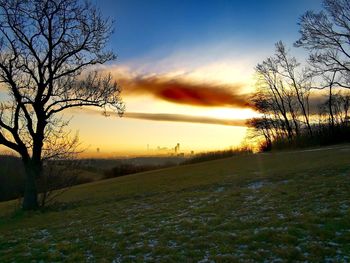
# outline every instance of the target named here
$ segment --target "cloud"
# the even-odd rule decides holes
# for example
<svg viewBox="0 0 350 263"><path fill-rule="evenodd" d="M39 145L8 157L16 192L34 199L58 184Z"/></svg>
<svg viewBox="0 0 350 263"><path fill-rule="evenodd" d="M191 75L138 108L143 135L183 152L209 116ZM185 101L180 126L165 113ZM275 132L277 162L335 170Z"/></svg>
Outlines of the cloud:
<svg viewBox="0 0 350 263"><path fill-rule="evenodd" d="M203 66L198 69L176 69L165 72L158 72L146 71L132 68L126 65L122 66L112 65L100 66L96 69L106 74L111 74L112 76L122 88L122 96L128 97L145 96L152 96L157 100L170 102L185 105L190 105L208 107L250 108L248 101L250 89L251 84L244 79L240 80L236 78L235 80L230 77L233 75L242 75L242 71L235 74L235 67L229 64L223 63Z"/></svg>
<svg viewBox="0 0 350 263"><path fill-rule="evenodd" d="M142 120L158 121L181 122L194 123L211 124L216 125L239 126L244 127L248 125L245 119L222 119L202 116L198 116L181 114L159 113L153 113L131 112L126 112L123 114L123 118L139 119ZM102 115L104 114L101 110L84 108L82 109L71 109L71 113L76 113L80 112L81 113ZM106 111L107 116L117 116L116 112Z"/></svg>
<svg viewBox="0 0 350 263"><path fill-rule="evenodd" d="M146 120L161 121L184 122L198 123L211 124L221 125L236 126L247 126L246 121L246 120L238 120L230 119L232 120L224 119L211 118L209 117L195 116L179 114L175 114L153 113L143 113L131 112L127 112L123 115L127 118L141 119Z"/></svg>
<svg viewBox="0 0 350 263"><path fill-rule="evenodd" d="M231 85L216 85L209 83L202 83L186 80L179 78L169 78L165 76L146 76L144 77L139 77L126 79L121 78L119 81L126 96L151 95L159 99L174 103L198 106L211 107L229 107L248 108L250 107L248 101L249 95L240 93L243 87L239 84Z"/></svg>

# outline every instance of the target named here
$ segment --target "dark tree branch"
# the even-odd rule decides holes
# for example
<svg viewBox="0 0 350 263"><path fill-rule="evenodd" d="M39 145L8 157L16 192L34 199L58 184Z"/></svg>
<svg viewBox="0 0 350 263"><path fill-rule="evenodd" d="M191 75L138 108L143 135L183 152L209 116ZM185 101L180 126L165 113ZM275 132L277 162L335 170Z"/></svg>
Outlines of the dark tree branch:
<svg viewBox="0 0 350 263"><path fill-rule="evenodd" d="M12 0L0 0L0 84L9 91L10 97L5 105L15 105L11 108L5 106L0 115L0 144L4 145L19 153L25 161L26 170L29 178L26 192L33 192L35 188L35 177L41 176L43 151L48 152L46 147L56 140L52 137L60 138L59 132L61 127L58 114L69 108L88 106L112 109L119 114L123 114L124 106L120 97L120 87L113 82L110 76L103 76L97 73L85 74L89 67L105 63L116 58L113 52L106 50L107 41L113 30L113 23L108 19L103 18L97 9L88 2L73 0L47 0L43 1L33 0L22 1ZM29 202L30 197L24 198ZM35 203L34 196L31 203ZM25 200L24 207L28 205Z"/></svg>

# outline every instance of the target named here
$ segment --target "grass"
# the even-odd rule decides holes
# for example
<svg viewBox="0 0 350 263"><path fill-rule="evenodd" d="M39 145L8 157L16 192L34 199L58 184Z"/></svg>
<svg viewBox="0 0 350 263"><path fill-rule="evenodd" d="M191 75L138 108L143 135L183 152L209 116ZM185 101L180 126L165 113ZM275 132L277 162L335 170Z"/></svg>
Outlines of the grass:
<svg viewBox="0 0 350 263"><path fill-rule="evenodd" d="M247 262L307 261L312 262L350 262L350 146L345 146L333 149L237 156L231 158L131 175L73 187L61 197L61 204L46 211L29 213L13 212L16 202L0 203L0 262L28 262L32 261L59 262Z"/></svg>

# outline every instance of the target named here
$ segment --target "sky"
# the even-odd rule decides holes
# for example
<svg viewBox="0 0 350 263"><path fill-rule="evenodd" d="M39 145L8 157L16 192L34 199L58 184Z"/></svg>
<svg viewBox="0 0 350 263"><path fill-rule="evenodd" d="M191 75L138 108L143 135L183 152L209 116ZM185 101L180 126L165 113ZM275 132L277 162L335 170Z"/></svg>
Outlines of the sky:
<svg viewBox="0 0 350 263"><path fill-rule="evenodd" d="M250 94L255 89L254 66L273 53L275 43L282 39L290 48L298 38L298 19L307 10L321 10L321 0L249 0L241 1L211 0L92 0L104 16L115 20L115 30L108 44L108 48L113 50L118 56L117 60L103 65L100 70L111 73L123 90L122 97L126 107L125 117L120 118L113 114L105 118L98 110L70 111L64 114L68 118L72 117L70 128L79 133L80 140L85 149L84 156L104 157L168 153L180 142L180 152L197 152L228 149L249 142L245 120L259 115L246 104ZM306 56L302 49L293 49L293 54L299 57Z"/></svg>
<svg viewBox="0 0 350 263"><path fill-rule="evenodd" d="M175 1L141 0L104 0L95 2L103 15L115 20L115 31L109 41L108 48L114 50L118 56L117 60L103 66L102 70L111 73L123 89L122 96L126 106L125 117L119 118L112 114L106 118L97 111L75 112L71 124L72 130L78 130L81 141L86 147L86 155L107 156L166 153L179 142L182 152L196 152L226 149L250 142L247 138L247 128L244 124L245 120L258 115L246 103L250 93L254 90L254 66L265 58L273 54L275 43L282 39L290 48L298 37L298 19L307 10L321 10L321 0L265 1L252 0L240 1L211 1L179 0ZM293 55L304 56L304 50L293 50ZM158 148L168 148L159 152Z"/></svg>

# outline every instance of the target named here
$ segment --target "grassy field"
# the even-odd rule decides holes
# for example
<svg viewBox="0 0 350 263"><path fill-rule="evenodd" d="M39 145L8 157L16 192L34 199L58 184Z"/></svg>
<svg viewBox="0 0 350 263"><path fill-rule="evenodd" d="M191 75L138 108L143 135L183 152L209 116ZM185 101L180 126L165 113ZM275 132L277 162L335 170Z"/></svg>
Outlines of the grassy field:
<svg viewBox="0 0 350 263"><path fill-rule="evenodd" d="M249 155L137 174L74 187L63 195L58 206L43 212L25 213L15 212L16 202L0 203L0 262L62 262L256 262L275 262L294 261L323 262L350 262L350 146L344 146L334 149Z"/></svg>

